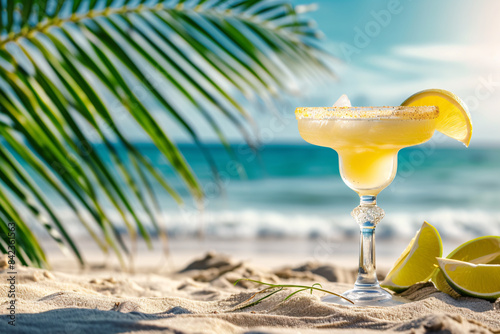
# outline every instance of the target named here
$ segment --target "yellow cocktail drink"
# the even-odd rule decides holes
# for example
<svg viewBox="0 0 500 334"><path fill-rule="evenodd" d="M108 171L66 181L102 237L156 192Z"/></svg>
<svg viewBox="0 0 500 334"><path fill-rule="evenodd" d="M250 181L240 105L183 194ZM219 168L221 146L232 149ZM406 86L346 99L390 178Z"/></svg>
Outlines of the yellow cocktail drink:
<svg viewBox="0 0 500 334"><path fill-rule="evenodd" d="M438 131L469 146L472 130L472 125L466 105L455 95L445 90L431 89L419 92L404 101L401 106L387 107L352 107L346 95L341 96L333 106L317 108L312 107L296 108L295 112L299 131L303 139L312 144L332 148L338 153L341 176L344 182L360 196L360 204L350 213L360 227L360 245L358 275L354 288L343 293L341 297L329 296L323 298L323 302L344 303L354 303L358 305L389 306L402 302L380 287L376 273L375 250L375 228L385 215L384 210L377 206L377 195L393 181L397 171L397 156L400 149L426 142Z"/></svg>
<svg viewBox="0 0 500 334"><path fill-rule="evenodd" d="M371 195L375 196L392 182L396 174L397 168L397 153L401 148L420 144L430 139L435 131L438 112L437 107L365 107L361 108L343 107L334 107L330 108L302 108L297 113L299 131L304 140L315 145L333 148L339 155L340 172L345 183L360 195Z"/></svg>

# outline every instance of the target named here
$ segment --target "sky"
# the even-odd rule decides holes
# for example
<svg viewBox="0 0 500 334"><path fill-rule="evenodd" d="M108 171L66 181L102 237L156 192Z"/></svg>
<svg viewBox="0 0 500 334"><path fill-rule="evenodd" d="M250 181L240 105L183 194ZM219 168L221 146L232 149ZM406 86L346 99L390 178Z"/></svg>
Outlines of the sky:
<svg viewBox="0 0 500 334"><path fill-rule="evenodd" d="M263 144L293 143L305 143L300 137L294 115L295 108L299 106L331 106L340 95L347 94L355 106L377 106L398 105L408 97L421 90L432 88L446 89L461 97L469 107L473 125L471 147L500 146L500 20L496 17L500 11L500 1L490 0L418 0L291 0L293 5L317 10L303 14L316 22L318 28L324 35L320 42L321 46L335 56L329 63L338 76L337 80L328 83L308 84L276 101L278 116L254 105L247 105L257 124L256 135ZM216 142L217 138L207 125L193 113L185 113L188 119L195 127L201 139L207 142ZM158 120L178 142L189 141L188 135L184 133L163 113L158 112ZM215 117L231 142L242 142L241 134L224 117ZM463 147L460 143L450 140L440 140L440 146ZM146 139L136 132L130 131L132 138L139 141Z"/></svg>
<svg viewBox="0 0 500 334"><path fill-rule="evenodd" d="M429 88L440 88L452 91L465 101L471 113L474 127L473 143L484 145L500 142L500 115L498 111L500 103L500 23L496 16L500 9L499 1L407 1L324 1L315 1L319 9L308 15L318 23L318 27L325 35L324 46L343 61L336 67L340 80L304 100L313 105L330 105L338 95L345 93L350 96L354 105L396 105L415 92ZM293 141L295 136L290 135L285 139Z"/></svg>
<svg viewBox="0 0 500 334"><path fill-rule="evenodd" d="M354 105L397 105L414 93L424 89L437 88L450 90L465 101L471 113L474 130L471 146L500 145L500 20L496 17L500 10L500 2L491 0L468 1L464 0L443 0L439 1L425 0L378 1L320 0L292 0L293 5L314 5L318 10L304 14L316 21L318 29L325 35L320 44L338 58L331 63L339 79L328 84L312 85L300 89L301 94L296 96L284 96L284 101L279 101L281 121L276 123L275 116L253 110L259 128L258 133L264 143L302 142L293 113L296 106L330 106L342 94L347 94ZM236 131L229 129L226 134L233 141L242 140ZM213 135L203 131L205 140L216 140ZM443 145L456 145L451 139Z"/></svg>

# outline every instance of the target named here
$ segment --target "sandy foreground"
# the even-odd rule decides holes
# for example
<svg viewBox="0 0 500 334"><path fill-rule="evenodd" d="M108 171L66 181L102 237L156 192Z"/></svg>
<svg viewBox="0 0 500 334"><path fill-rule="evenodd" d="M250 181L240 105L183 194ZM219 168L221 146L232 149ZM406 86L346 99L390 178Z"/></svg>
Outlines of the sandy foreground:
<svg viewBox="0 0 500 334"><path fill-rule="evenodd" d="M312 295L304 291L283 303L283 300L292 290L282 291L254 306L241 309L249 298L261 287L249 282L236 286L231 283L244 276L269 282L299 283L310 285L319 281L324 288L336 292L343 292L350 287L355 278L355 270L342 267L312 262L300 265L272 267L261 266L217 253L208 253L183 265L180 270L171 271L160 269L139 270L132 274L104 268L95 268L85 271L50 271L25 267L17 268L16 283L16 327L9 325L8 310L9 275L5 269L0 271L0 333L221 333L344 333L384 331L403 333L422 333L429 332L452 333L500 333L500 300L494 303L478 299L461 297L456 299L438 291L429 283L415 285L402 295L410 302L392 307L352 307L323 303L320 299L325 293L316 292Z"/></svg>

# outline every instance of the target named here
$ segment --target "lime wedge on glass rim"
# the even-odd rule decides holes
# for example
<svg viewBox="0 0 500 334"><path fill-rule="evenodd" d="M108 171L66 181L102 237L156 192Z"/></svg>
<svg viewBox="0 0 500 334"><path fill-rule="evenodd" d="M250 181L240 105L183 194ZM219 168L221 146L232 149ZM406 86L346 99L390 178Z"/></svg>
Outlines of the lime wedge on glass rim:
<svg viewBox="0 0 500 334"><path fill-rule="evenodd" d="M500 236L484 236L469 241L461 245L451 252L446 258L466 262L473 264L493 264L500 265ZM441 269L437 268L431 279L437 289L454 297L457 297L460 292L455 290L452 286L449 285Z"/></svg>
<svg viewBox="0 0 500 334"><path fill-rule="evenodd" d="M412 285L416 283L429 280L435 270L437 263L437 258L442 256L442 244L440 236L437 230L430 224L425 221L420 229L400 256L381 284L381 286L392 290L396 292L401 292L407 289Z"/></svg>
<svg viewBox="0 0 500 334"><path fill-rule="evenodd" d="M466 105L458 96L448 91L440 89L427 89L414 94L405 100L401 105L404 106L437 106L439 110L439 114L436 126L436 130L446 135L463 143L467 146L469 145L472 133L472 126L470 114Z"/></svg>

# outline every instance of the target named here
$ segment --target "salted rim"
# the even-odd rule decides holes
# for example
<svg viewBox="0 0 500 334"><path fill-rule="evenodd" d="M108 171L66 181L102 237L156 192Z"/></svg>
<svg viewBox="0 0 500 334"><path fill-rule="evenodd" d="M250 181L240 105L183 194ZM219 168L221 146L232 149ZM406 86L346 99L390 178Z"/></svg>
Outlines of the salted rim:
<svg viewBox="0 0 500 334"><path fill-rule="evenodd" d="M369 106L371 107L298 107L295 111L296 119L334 119L338 118L343 119L383 119L388 118L412 120L416 120L433 119L437 118L439 114L439 110L437 106L387 106L375 107Z"/></svg>

